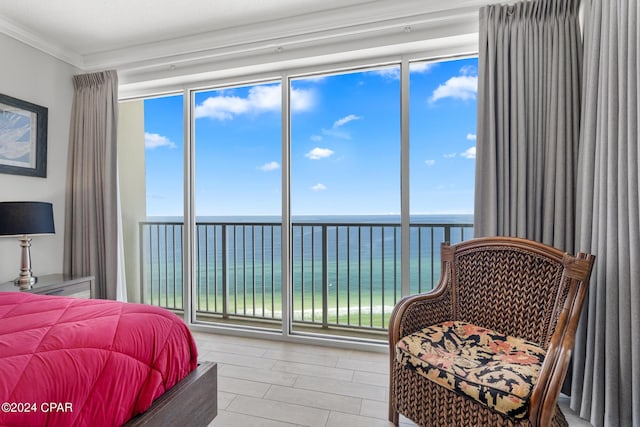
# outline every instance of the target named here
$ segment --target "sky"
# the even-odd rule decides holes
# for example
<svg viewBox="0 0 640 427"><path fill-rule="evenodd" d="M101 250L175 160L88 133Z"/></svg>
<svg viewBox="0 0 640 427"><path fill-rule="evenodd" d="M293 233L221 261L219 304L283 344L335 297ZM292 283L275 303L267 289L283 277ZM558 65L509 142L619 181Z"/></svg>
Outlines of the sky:
<svg viewBox="0 0 640 427"><path fill-rule="evenodd" d="M400 214L400 74L398 66L390 67L292 79L290 90L290 121L291 209L293 215L327 215ZM282 149L281 90L280 81L198 92L195 96L195 200L197 216L281 215ZM432 63L412 63L410 70L410 208L411 214L467 214L473 212L477 75L477 58ZM145 123L147 216L181 216L183 203L183 98L179 96L145 99Z"/></svg>

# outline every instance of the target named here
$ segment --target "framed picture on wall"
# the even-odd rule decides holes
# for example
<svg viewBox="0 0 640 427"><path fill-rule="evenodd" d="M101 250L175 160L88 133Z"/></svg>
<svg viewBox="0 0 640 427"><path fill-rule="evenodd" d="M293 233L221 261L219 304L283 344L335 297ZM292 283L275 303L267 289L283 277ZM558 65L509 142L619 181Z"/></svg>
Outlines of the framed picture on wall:
<svg viewBox="0 0 640 427"><path fill-rule="evenodd" d="M46 177L47 143L48 109L7 95L0 94L0 173L32 176L39 177Z"/></svg>

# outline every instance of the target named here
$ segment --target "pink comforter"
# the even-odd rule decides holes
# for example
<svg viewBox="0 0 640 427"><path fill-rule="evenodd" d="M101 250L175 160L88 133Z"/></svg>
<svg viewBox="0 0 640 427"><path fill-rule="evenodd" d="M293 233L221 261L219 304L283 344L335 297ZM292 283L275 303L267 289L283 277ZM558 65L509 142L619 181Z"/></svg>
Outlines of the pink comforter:
<svg viewBox="0 0 640 427"><path fill-rule="evenodd" d="M183 321L171 312L152 306L111 301L78 299L11 292L0 294L0 426L118 426L147 409L153 401L192 371L197 366L197 351L192 335Z"/></svg>

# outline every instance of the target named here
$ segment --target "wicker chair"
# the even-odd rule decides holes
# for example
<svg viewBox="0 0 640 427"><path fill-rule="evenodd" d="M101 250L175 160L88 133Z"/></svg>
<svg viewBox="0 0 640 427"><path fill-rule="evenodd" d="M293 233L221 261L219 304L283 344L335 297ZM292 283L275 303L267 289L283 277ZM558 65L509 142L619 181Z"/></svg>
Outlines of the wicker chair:
<svg viewBox="0 0 640 427"><path fill-rule="evenodd" d="M556 403L566 374L574 343L575 333L595 256L581 253L574 257L549 246L518 238L497 237L475 239L454 245L443 244L441 255L442 269L438 287L429 293L405 297L395 306L389 322L390 378L389 420L397 426L400 413L422 426L566 426L567 422ZM519 363L527 364L533 361L527 372L536 372L530 376L521 375ZM504 372L503 360L515 361L515 370ZM488 347L499 349L492 360L488 352ZM464 359L470 354L481 354L480 359ZM501 350L513 352L506 357ZM459 352L457 345L468 347ZM517 387L518 398L511 394ZM495 391L507 383L507 389Z"/></svg>

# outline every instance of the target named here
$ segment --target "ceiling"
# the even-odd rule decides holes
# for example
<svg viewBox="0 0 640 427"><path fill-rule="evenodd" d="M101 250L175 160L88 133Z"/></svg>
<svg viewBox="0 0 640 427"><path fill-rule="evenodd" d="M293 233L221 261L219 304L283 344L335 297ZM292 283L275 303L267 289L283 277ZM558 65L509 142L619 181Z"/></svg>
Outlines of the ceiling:
<svg viewBox="0 0 640 427"><path fill-rule="evenodd" d="M86 55L143 44L205 33L213 30L232 29L252 24L282 19L290 19L297 16L342 8L354 5L370 5L378 0L159 0L3 0L0 4L0 16L25 29L81 55Z"/></svg>
<svg viewBox="0 0 640 427"><path fill-rule="evenodd" d="M179 0L1 0L0 5L0 32L39 49L84 71L113 68L130 81L161 78L177 73L198 72L199 68L216 64L217 69L269 63L276 61L282 61L349 52L367 52L371 54L403 53L401 49L427 49L425 43L440 40L458 40L466 36L464 43L469 44L470 36L476 41L478 8L492 0Z"/></svg>

